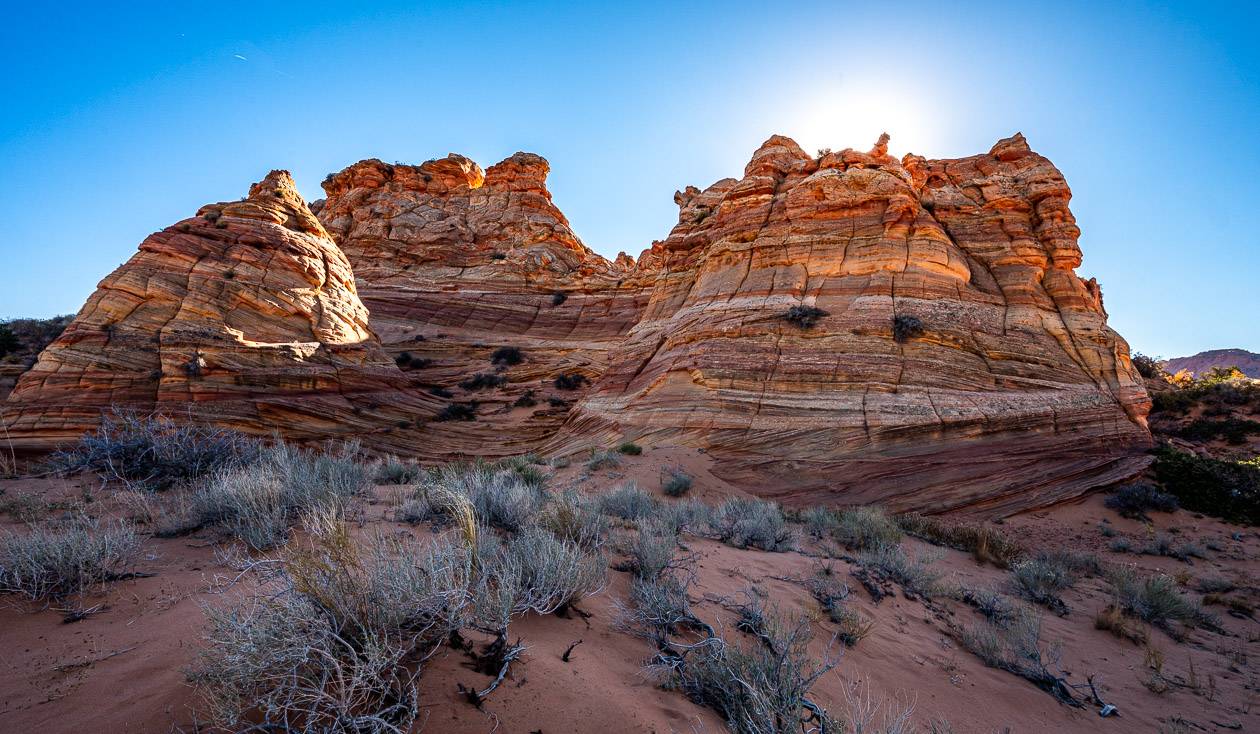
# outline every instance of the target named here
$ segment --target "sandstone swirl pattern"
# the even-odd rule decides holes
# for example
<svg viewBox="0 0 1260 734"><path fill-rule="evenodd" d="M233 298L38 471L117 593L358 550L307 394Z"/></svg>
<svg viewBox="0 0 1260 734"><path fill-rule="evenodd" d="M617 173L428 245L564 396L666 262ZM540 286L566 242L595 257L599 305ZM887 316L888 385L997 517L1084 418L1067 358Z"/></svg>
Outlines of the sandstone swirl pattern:
<svg viewBox="0 0 1260 734"><path fill-rule="evenodd" d="M1072 496L1092 486L1132 474L1146 462L1148 399L1122 339L1107 326L1099 288L1076 277L1079 231L1067 206L1071 194L1061 174L1018 136L999 142L989 154L958 160L894 159L886 154L886 136L868 154L847 150L813 159L788 138L772 137L757 151L740 180L724 179L705 189L679 192L680 224L644 257L658 272L647 309L550 449L563 450L624 435L648 442L698 445L713 455L716 473L766 496L799 502L882 502L898 509L941 510L966 506L998 512ZM783 318L794 305L827 312L812 328L802 328ZM897 317L917 319L923 330L899 342L892 331Z"/></svg>
<svg viewBox="0 0 1260 734"><path fill-rule="evenodd" d="M278 432L296 439L354 434L356 429L355 400L371 400L372 394L393 396L403 384L402 376L368 327L368 312L357 296L351 266L301 199L287 171L273 171L241 201L204 206L196 215L148 237L132 258L103 280L65 332L43 352L34 367L22 377L4 407L9 434L20 448L47 448L93 427L103 411L159 411L222 423L258 433Z"/></svg>
<svg viewBox="0 0 1260 734"><path fill-rule="evenodd" d="M302 440L356 436L372 449L431 459L540 451L573 455L626 440L704 449L715 473L757 494L796 503L882 502L896 509L970 509L997 514L1056 501L1136 472L1146 463L1148 399L1121 337L1107 327L1099 286L1074 274L1081 260L1069 189L1060 172L1016 134L984 154L956 160L889 157L885 137L871 150L808 155L792 140L775 135L756 152L740 178L678 192L679 224L638 258L607 261L582 244L546 191L547 161L521 152L485 170L458 154L412 166L363 160L325 179L326 198L306 207L284 172L274 172L241 202L214 205L144 241L138 254L103 282L65 334L45 352L5 404L5 424L20 447L45 448L91 427L108 406L161 410ZM795 305L825 312L809 327L784 318ZM520 363L493 362L499 347L518 347ZM445 420L453 405L475 420Z"/></svg>

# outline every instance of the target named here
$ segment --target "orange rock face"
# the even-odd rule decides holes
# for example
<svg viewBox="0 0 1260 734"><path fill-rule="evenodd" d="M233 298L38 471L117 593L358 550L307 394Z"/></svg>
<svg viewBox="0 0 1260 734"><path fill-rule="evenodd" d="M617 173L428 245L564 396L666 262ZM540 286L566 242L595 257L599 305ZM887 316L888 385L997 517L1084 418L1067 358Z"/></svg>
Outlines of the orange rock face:
<svg viewBox="0 0 1260 734"><path fill-rule="evenodd" d="M353 399L395 394L405 382L369 328L367 310L358 298L350 265L299 196L287 171L273 171L241 201L204 206L196 216L147 237L136 255L103 280L65 332L43 352L34 367L22 377L4 407L9 434L18 448L46 448L95 426L102 412L114 409L182 413L260 433L276 431L294 438L353 434Z"/></svg>
<svg viewBox="0 0 1260 734"><path fill-rule="evenodd" d="M895 509L1010 511L1060 500L1134 473L1146 463L1148 399L1123 340L1107 326L1100 288L1074 274L1081 258L1068 187L1059 171L1016 135L985 154L957 160L889 157L886 136L868 153L846 150L813 158L790 139L774 136L757 151L741 177L678 192L679 224L635 261L624 254L611 263L582 245L546 190L547 161L522 152L486 169L457 154L412 167L363 160L324 180L327 198L307 208L281 173L254 187L248 201L204 207L199 216L149 237L134 258L105 280L72 325L21 381L6 407L11 433L33 447L77 435L108 405L187 411L225 424L307 438L357 435L371 448L430 459L540 451L570 455L626 440L705 449L720 476L765 496L799 504L881 502Z"/></svg>
<svg viewBox="0 0 1260 734"><path fill-rule="evenodd" d="M789 139L775 136L758 149L741 178L679 193L680 224L639 261L659 262L653 293L642 318L611 358L610 366L549 447L553 452L628 437L644 442L700 446L713 455L720 474L766 496L802 503L882 502L896 509L943 510L968 507L998 512L1069 497L1092 486L1130 475L1146 463L1148 399L1122 339L1107 327L1099 288L1074 274L1081 260L1067 183L1050 162L1029 150L1021 135L999 142L989 154L958 160L892 159L883 138L869 154L847 150L814 160ZM793 307L819 309L812 324L787 319Z"/></svg>
<svg viewBox="0 0 1260 734"><path fill-rule="evenodd" d="M484 171L469 159L455 154L417 166L388 165L376 160L363 161L325 179L326 200L316 206L321 220L353 264L363 300L372 313L372 323L391 353L415 358L420 365L406 372L417 387L447 389L450 403L476 404L477 421L445 421L416 436L407 453L433 458L454 455L508 455L535 449L559 428L575 399L603 372L609 353L637 321L651 289L626 255L611 263L581 244L546 189L547 161L534 154L518 153ZM460 384L479 372L506 380L501 387L460 388ZM493 363L492 356L503 345L521 349L520 364ZM578 375L584 382L563 390L556 387L555 377Z"/></svg>

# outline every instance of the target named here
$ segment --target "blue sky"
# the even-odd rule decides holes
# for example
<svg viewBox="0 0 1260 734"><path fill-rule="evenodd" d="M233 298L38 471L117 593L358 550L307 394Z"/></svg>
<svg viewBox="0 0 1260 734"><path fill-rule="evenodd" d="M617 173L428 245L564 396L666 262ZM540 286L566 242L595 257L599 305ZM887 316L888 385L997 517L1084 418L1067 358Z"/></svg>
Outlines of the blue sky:
<svg viewBox="0 0 1260 734"><path fill-rule="evenodd" d="M192 214L201 204L238 198L271 168L289 168L308 199L319 198L322 176L367 156L412 163L458 151L487 166L519 150L538 152L552 161L551 191L583 241L604 255L639 251L668 232L676 219L673 191L739 173L757 144L777 131L809 148L868 147L882 129L892 134L892 152L951 158L985 151L998 139L1019 130L1064 172L1072 188L1086 258L1079 274L1099 277L1113 324L1137 350L1170 357L1223 346L1260 350L1260 228L1256 227L1260 121L1260 9L1253 3L979 3L962 10L951 3L744 3L578 4L213 3L25 4L8 9L1 31L0 121L0 318L74 312L103 276L131 255L145 235Z"/></svg>

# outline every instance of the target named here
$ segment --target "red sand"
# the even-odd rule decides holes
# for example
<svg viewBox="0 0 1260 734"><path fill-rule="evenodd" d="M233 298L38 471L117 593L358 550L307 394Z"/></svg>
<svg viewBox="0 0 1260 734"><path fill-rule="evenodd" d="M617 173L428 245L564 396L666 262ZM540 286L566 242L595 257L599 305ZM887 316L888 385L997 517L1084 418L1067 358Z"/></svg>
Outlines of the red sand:
<svg viewBox="0 0 1260 734"><path fill-rule="evenodd" d="M1158 695L1142 685L1144 648L1093 628L1094 615L1109 602L1108 583L1091 577L1065 593L1069 616L1044 615L1043 641L1063 641L1062 666L1076 683L1093 674L1103 698L1119 707L1120 718L1099 719L1096 707L1072 709L1008 672L988 668L954 641L948 628L975 624L981 618L961 603L945 600L930 606L897 595L878 604L851 578L854 603L877 624L854 649L827 648L832 626L806 591L790 579L809 576L822 560L805 554L738 550L709 540L687 537L688 548L699 555L692 597L700 614L737 640L732 614L716 603L750 585L760 586L781 609L809 613L819 620L811 651L818 657L841 654L839 666L816 685L814 699L843 717L847 699L865 694L900 707L913 704L916 723L947 719L955 732L1170 732L1177 717L1193 732L1260 731L1257 698L1260 627L1254 620L1233 618L1214 606L1227 634L1197 630L1181 643L1154 629L1150 644L1163 651L1170 690ZM225 597L210 592L214 575L230 572L216 557L213 535L176 539L146 538L136 570L156 575L115 583L81 601L81 606L103 605L102 611L74 624L62 624L62 613L5 596L0 612L0 732L162 732L194 729L196 696L183 677L199 646L204 617L199 605L224 603ZM612 570L608 590L581 603L591 618L529 617L513 622L511 630L530 650L480 712L457 694L456 683L485 685L485 677L465 667L465 655L447 648L427 665L421 683L427 731L438 732L714 732L725 730L717 715L657 686L641 672L651 646L614 628L614 600L626 598L630 575ZM1230 576L1253 604L1259 602L1255 579L1260 538L1255 531L1181 513L1155 515L1153 530L1179 529L1177 540L1194 539L1220 547L1192 565L1172 559L1110 552L1098 525L1104 517L1117 532L1141 541L1152 530L1105 509L1097 495L1074 504L1008 519L1003 526L1029 548L1066 548L1095 551L1107 562L1137 564L1143 571ZM597 492L630 479L657 491L667 466L681 466L696 477L693 494L711 503L738 492L708 474L705 455L681 450L649 449L641 457L624 457L622 467L587 477L579 464L557 472L551 487L579 486ZM122 511L93 480L22 479L0 482L7 496L34 494L48 501L65 501L91 491L90 512L108 516ZM1010 582L1008 572L975 563L969 555L907 539L906 549L942 553L936 567L964 584L997 587ZM367 521L406 530L388 519L390 488L380 487ZM565 648L580 638L570 663L560 660ZM846 563L831 561L844 579ZM6 516L3 527L19 525Z"/></svg>

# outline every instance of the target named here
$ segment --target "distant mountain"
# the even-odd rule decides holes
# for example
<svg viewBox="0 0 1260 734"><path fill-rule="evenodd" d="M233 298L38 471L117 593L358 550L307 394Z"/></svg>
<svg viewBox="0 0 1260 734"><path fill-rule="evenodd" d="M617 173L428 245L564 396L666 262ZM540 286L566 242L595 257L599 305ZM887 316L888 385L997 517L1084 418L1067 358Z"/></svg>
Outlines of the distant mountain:
<svg viewBox="0 0 1260 734"><path fill-rule="evenodd" d="M1237 367L1249 377L1260 378L1260 354L1241 349L1221 349L1202 352L1192 356L1172 358L1163 361L1164 368L1170 373L1175 373L1181 370L1187 370L1199 376L1215 367Z"/></svg>

